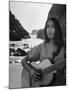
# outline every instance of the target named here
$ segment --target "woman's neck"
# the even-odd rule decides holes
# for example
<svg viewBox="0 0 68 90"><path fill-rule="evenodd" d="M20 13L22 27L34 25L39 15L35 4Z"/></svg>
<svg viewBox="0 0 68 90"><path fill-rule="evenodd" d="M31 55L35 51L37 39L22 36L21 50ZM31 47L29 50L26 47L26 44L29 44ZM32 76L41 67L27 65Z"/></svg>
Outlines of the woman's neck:
<svg viewBox="0 0 68 90"><path fill-rule="evenodd" d="M54 44L54 42L52 38L50 41L50 44Z"/></svg>
<svg viewBox="0 0 68 90"><path fill-rule="evenodd" d="M48 41L45 40L46 43L54 45L54 41L55 40L51 39Z"/></svg>

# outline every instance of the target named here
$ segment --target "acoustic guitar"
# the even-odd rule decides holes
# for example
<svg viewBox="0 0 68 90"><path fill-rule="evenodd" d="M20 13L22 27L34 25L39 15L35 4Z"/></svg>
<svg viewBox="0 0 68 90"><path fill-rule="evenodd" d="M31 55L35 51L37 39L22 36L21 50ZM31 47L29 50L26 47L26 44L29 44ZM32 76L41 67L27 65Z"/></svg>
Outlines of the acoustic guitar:
<svg viewBox="0 0 68 90"><path fill-rule="evenodd" d="M49 85L49 82L50 84L53 78L53 73L56 73L58 69L59 69L63 68L65 64L65 60L63 61L61 61L55 64L51 64L50 60L46 59L45 58L42 62L38 63L32 62L30 65L30 67L32 67L38 70L39 69L41 69L43 71L43 75L42 79L37 81L30 77L30 82L32 87L39 87L41 85L46 85L44 86Z"/></svg>

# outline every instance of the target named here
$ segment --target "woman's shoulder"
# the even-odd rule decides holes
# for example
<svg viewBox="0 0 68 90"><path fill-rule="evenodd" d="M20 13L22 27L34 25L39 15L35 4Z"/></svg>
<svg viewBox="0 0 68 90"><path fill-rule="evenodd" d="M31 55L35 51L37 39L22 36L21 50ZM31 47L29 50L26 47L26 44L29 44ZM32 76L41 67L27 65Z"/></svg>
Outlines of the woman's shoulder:
<svg viewBox="0 0 68 90"><path fill-rule="evenodd" d="M37 46L40 47L40 48L45 46L46 42L43 42Z"/></svg>
<svg viewBox="0 0 68 90"><path fill-rule="evenodd" d="M31 53L32 51L35 52L33 51L39 52L40 52L40 51L44 46L45 43L43 42L38 45L32 48L30 51Z"/></svg>

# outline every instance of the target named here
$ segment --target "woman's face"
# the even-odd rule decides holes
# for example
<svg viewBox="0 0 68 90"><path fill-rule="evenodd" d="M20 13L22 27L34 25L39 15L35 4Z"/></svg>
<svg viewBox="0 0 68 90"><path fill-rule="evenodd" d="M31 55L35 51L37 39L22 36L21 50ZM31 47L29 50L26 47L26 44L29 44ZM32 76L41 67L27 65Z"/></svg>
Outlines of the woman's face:
<svg viewBox="0 0 68 90"><path fill-rule="evenodd" d="M48 37L48 38L52 39L54 36L55 31L54 24L52 20L49 20L47 23L46 30Z"/></svg>

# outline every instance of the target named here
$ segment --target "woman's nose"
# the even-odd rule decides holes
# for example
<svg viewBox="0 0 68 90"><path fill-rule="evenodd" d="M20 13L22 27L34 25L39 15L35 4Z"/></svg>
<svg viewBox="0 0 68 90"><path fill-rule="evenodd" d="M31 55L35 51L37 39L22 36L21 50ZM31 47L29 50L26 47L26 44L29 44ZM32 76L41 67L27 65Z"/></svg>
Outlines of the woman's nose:
<svg viewBox="0 0 68 90"><path fill-rule="evenodd" d="M48 31L51 32L51 29L53 28L49 28Z"/></svg>

